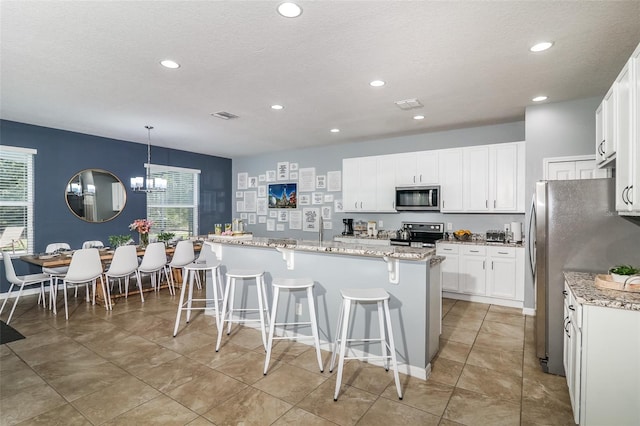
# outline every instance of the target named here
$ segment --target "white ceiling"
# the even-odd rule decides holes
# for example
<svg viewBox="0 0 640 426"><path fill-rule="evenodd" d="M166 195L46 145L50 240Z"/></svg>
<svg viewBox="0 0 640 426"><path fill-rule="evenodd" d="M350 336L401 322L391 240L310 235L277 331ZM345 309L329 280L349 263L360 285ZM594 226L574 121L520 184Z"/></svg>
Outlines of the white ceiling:
<svg viewBox="0 0 640 426"><path fill-rule="evenodd" d="M151 144L207 154L232 157L320 145L326 145L525 119L524 111L535 95L547 94L549 103L603 95L640 40L640 1L459 1L299 1L304 11L298 19L286 19L276 13L277 1L2 1L0 7L0 118L146 144L146 124L154 125ZM419 110L401 111L393 102L410 98L419 98L425 106ZM535 55L527 49L540 40L555 41L553 49ZM216 111L229 111L241 118L226 121L209 116ZM168 57L182 64L176 71L160 67L159 61ZM388 82L383 88L373 88L367 83L376 78ZM422 122L411 119L416 112L427 116ZM277 102L286 108L275 112L269 106ZM328 132L336 126L341 133Z"/></svg>

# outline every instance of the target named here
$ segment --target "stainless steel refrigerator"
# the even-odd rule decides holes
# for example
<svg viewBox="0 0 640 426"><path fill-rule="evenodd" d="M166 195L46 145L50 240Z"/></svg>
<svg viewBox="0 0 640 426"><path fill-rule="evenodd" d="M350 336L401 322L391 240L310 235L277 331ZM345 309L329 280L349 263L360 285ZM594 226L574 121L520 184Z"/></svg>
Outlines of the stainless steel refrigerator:
<svg viewBox="0 0 640 426"><path fill-rule="evenodd" d="M530 265L534 278L536 297L536 308L535 329L537 355L545 372L565 376L563 364L563 302L564 270L604 273L612 266L625 263L640 267L640 227L638 223L618 215L615 210L615 180L610 178L582 180L537 182L530 215L529 238Z"/></svg>

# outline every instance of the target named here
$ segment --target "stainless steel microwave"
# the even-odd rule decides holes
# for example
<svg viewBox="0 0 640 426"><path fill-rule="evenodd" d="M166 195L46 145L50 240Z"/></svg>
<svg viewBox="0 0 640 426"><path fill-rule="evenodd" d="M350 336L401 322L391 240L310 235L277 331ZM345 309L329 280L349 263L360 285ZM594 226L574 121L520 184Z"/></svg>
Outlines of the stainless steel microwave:
<svg viewBox="0 0 640 426"><path fill-rule="evenodd" d="M395 202L397 211L440 211L440 186L421 186L419 187L396 187L396 193Z"/></svg>

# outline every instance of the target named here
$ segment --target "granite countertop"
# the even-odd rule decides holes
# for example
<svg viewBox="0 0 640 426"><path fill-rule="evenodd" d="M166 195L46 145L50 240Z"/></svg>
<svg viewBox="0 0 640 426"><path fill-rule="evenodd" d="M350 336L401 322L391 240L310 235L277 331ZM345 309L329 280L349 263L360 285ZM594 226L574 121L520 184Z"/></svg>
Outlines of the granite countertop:
<svg viewBox="0 0 640 426"><path fill-rule="evenodd" d="M240 245L252 247L275 248L288 249L301 251L348 255L370 257L387 257L392 259L421 261L429 259L432 265L440 263L445 257L435 255L435 248L417 248L411 247L389 246L343 243L331 241L322 242L281 238L269 238L255 237L251 239L221 239L214 237L208 240L212 242L231 245Z"/></svg>
<svg viewBox="0 0 640 426"><path fill-rule="evenodd" d="M524 247L524 242L519 243L515 243L493 242L487 241L484 239L470 240L466 241L442 239L437 242L440 243L453 244L476 245L496 246L501 247L513 247L520 248Z"/></svg>
<svg viewBox="0 0 640 426"><path fill-rule="evenodd" d="M576 298L577 302L582 304L623 309L629 310L640 311L640 293L626 292L608 289L602 289L595 286L595 273L591 273L570 271L565 271L564 274L565 279Z"/></svg>

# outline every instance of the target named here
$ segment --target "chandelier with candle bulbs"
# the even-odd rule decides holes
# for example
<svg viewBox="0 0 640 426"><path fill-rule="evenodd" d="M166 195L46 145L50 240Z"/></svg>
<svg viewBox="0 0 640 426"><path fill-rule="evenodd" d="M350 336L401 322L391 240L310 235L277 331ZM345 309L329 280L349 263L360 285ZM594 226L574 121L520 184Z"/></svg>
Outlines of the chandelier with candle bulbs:
<svg viewBox="0 0 640 426"><path fill-rule="evenodd" d="M130 179L131 189L136 192L148 193L153 192L163 192L167 190L167 180L160 178L151 178L151 149L150 138L151 130L155 127L148 125L145 126L148 132L147 151L147 156L146 177L134 177Z"/></svg>

